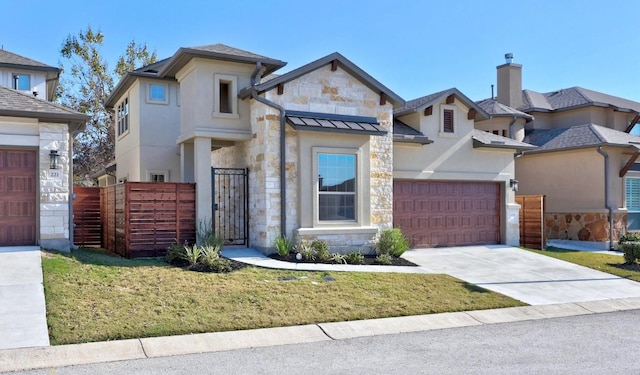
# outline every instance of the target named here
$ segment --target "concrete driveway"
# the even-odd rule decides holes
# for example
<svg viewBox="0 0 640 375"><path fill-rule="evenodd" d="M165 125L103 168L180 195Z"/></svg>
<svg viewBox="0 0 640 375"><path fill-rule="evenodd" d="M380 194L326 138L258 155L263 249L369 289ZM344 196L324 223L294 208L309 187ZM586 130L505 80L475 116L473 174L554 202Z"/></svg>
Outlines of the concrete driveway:
<svg viewBox="0 0 640 375"><path fill-rule="evenodd" d="M46 311L41 263L41 255L39 247L15 247L13 248L0 248L0 349L32 347L49 345L48 329L46 319Z"/></svg>
<svg viewBox="0 0 640 375"><path fill-rule="evenodd" d="M406 252L403 257L434 273L444 273L493 291L501 293L531 305L539 305L600 300L631 297L640 297L640 283L621 278L605 273L513 247L495 245L497 246L478 246L411 250Z"/></svg>

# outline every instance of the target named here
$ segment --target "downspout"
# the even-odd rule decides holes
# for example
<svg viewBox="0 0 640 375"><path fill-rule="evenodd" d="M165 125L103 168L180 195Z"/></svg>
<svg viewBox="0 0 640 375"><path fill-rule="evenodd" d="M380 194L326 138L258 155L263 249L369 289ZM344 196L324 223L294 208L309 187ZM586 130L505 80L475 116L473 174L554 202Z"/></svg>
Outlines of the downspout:
<svg viewBox="0 0 640 375"><path fill-rule="evenodd" d="M609 184L610 180L609 175L609 155L603 150L602 146L598 146L596 151L604 157L605 165L604 169L605 177L605 206L609 212L610 236L610 244L609 246L610 250L614 250L614 227L613 208L609 202Z"/></svg>
<svg viewBox="0 0 640 375"><path fill-rule="evenodd" d="M79 133L79 131L74 131L69 134L68 160L69 168L69 243L71 249L76 249L77 247L74 243L74 206L75 194L73 190L74 185L74 181L73 177L74 175L73 162L73 150L75 139L75 135Z"/></svg>
<svg viewBox="0 0 640 375"><path fill-rule="evenodd" d="M511 121L508 126L509 132L509 138L515 140L515 136L513 130L513 126L517 120L517 117L515 116L514 115Z"/></svg>
<svg viewBox="0 0 640 375"><path fill-rule="evenodd" d="M251 93L251 97L255 100L273 108L279 111L280 115L279 114L280 129L279 133L280 141L280 192L281 200L280 209L281 226L280 234L282 238L286 237L286 157L286 144L285 140L286 112L285 108L278 104L262 97L257 94L254 88ZM258 60L255 70L251 76L251 83L253 89L259 81L258 77L262 75L263 69L262 64Z"/></svg>

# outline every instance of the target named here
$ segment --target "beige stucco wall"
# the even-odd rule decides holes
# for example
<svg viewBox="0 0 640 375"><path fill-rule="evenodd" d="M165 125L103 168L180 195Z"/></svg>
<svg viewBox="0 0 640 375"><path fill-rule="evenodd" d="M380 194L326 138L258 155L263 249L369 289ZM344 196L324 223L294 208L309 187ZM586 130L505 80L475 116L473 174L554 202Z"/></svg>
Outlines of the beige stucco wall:
<svg viewBox="0 0 640 375"><path fill-rule="evenodd" d="M70 207L69 200L71 192L70 183L70 166L71 158L69 157L70 137L67 124L47 123L40 123L34 119L0 117L0 146L7 147L13 147L37 150L39 162L37 177L38 205L37 212L38 244L44 248L65 251L70 251ZM60 156L59 161L60 168L56 170L49 170L50 161L49 154L50 150L57 150Z"/></svg>
<svg viewBox="0 0 640 375"><path fill-rule="evenodd" d="M487 120L476 122L475 127L476 129L489 132L498 131L500 135L506 134L506 137L514 139L518 141L523 141L525 134L525 126L526 120L523 118L516 118L515 122L510 126L513 120L513 117L495 117Z"/></svg>
<svg viewBox="0 0 640 375"><path fill-rule="evenodd" d="M120 98L114 108L115 113L114 115L116 131L115 151L116 173L116 181L123 179L131 181L141 181L140 168L140 115L141 105L140 100L141 94L140 81L136 80L131 86L129 90ZM117 106L127 97L129 97L129 130L120 135L117 134Z"/></svg>
<svg viewBox="0 0 640 375"><path fill-rule="evenodd" d="M532 123L527 124L527 128L544 129L564 128L578 125L593 124L615 129L620 131L624 131L634 116L629 113L614 111L613 109L593 106L586 107L563 111L548 113L531 112L535 118Z"/></svg>
<svg viewBox="0 0 640 375"><path fill-rule="evenodd" d="M518 211L520 206L515 203L515 194L509 186L509 180L515 177L514 150L504 149L473 148L472 134L475 121L467 119L468 108L456 99L455 103L455 135L441 133L441 107L445 102L434 104L432 114L425 117L421 111L401 117L400 120L418 129L435 142L427 145L418 145L395 142L394 146L393 175L395 179L423 179L457 181L492 181L501 183L501 190L504 191L501 218L502 242L513 245L519 244ZM497 120L498 125L505 125Z"/></svg>

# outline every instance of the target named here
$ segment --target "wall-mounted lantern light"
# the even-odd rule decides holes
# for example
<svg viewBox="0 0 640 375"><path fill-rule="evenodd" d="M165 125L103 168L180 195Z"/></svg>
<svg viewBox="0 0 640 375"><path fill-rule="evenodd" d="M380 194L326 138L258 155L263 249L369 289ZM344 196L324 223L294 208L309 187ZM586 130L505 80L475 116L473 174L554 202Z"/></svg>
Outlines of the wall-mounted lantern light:
<svg viewBox="0 0 640 375"><path fill-rule="evenodd" d="M57 150L51 150L49 154L50 160L50 169L59 169L59 155Z"/></svg>
<svg viewBox="0 0 640 375"><path fill-rule="evenodd" d="M516 192L518 191L518 180L514 179L510 179L509 184L509 185L515 193Z"/></svg>

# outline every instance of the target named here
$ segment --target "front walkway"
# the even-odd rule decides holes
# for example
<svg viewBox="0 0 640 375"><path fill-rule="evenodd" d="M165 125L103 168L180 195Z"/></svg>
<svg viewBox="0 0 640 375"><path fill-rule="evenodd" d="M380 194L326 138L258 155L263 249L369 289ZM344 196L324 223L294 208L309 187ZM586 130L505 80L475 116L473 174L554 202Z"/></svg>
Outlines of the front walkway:
<svg viewBox="0 0 640 375"><path fill-rule="evenodd" d="M336 265L281 262L267 257L254 249L224 249L222 255L238 261L267 268L314 271L345 271L447 274L465 281L514 298L531 305L541 305L602 300L633 297L640 297L640 283L567 262L513 247L498 245L494 246L478 246L409 250L402 256L420 267Z"/></svg>
<svg viewBox="0 0 640 375"><path fill-rule="evenodd" d="M39 247L5 247L0 249L0 349L18 348L44 346L49 346L48 328L46 320L46 310L43 283L43 277L41 263L41 253Z"/></svg>

